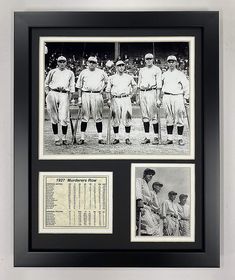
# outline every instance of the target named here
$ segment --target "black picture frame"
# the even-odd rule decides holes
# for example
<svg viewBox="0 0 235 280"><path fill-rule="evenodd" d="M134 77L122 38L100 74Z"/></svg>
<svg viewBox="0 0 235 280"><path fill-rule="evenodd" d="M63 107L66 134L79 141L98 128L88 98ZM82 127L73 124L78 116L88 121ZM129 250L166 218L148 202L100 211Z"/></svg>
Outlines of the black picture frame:
<svg viewBox="0 0 235 280"><path fill-rule="evenodd" d="M48 266L59 267L170 267L220 267L220 201L219 112L219 12L193 12L15 12L14 49L14 179L15 184L14 195L14 265L18 267ZM199 34L196 71L196 118L198 122L196 126L196 160L177 160L177 162L183 162L196 163L196 244L158 244L156 248L152 249L147 244L142 244L134 248L130 243L127 248L117 246L113 249L100 249L94 245L92 249L87 250L83 249L79 250L74 245L79 240L68 235L58 234L54 240L49 234L39 238L37 234L37 187L38 171L91 171L95 170L106 171L114 170L114 207L113 214L115 235L113 239L102 237L97 242L110 243L125 239L130 230L129 226L130 222L129 217L115 199L122 199L121 204L129 208L130 200L130 171L122 174L122 170L130 168L131 162L142 162L138 160L126 160L122 167L120 161L108 160L93 161L87 160L82 162L69 160L59 161L40 161L37 157L37 143L38 139L37 124L37 101L34 94L38 86L38 52L32 47L38 35L43 34L53 34L57 36L64 34L73 36L75 31L90 34L100 34L107 35L113 32L120 35L125 34L160 34L164 35L175 34ZM81 242L91 242L89 238L85 236L79 236ZM120 184L120 177L126 183L119 189L115 186ZM165 159L154 162L165 163ZM65 244L59 248L56 244ZM166 162L176 162L174 159Z"/></svg>

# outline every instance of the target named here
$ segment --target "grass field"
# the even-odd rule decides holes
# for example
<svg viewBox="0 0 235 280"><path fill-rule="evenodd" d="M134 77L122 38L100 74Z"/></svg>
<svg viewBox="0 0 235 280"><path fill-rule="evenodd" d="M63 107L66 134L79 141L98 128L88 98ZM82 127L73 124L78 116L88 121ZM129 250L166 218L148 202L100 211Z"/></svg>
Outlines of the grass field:
<svg viewBox="0 0 235 280"><path fill-rule="evenodd" d="M139 106L133 106L133 117L130 138L132 142L132 145L126 145L125 140L124 127L120 125L120 144L114 145L99 145L94 121L91 119L88 124L86 133L85 144L80 146L79 145L57 146L54 145L54 138L52 132L51 124L46 113L45 115L44 128L44 155L71 155L82 154L97 155L102 154L113 155L117 154L122 155L185 155L189 154L189 132L186 119L185 120L184 138L186 145L180 147L177 143L177 135L174 134L174 145L152 145L151 143L146 145L141 144L141 141L144 137L144 133L143 124L141 118ZM107 107L104 109L103 132L104 139L106 139L107 131L107 121L108 111ZM167 137L166 130L165 118L161 117L161 122L162 140L165 141ZM72 108L71 113L74 124L77 112L77 108ZM71 130L69 125L68 135L68 139L71 143ZM153 139L153 129L151 124L150 130L151 142ZM79 139L80 129L80 120L79 122L77 134L77 139ZM111 143L114 136L111 129ZM173 130L176 134L176 129Z"/></svg>

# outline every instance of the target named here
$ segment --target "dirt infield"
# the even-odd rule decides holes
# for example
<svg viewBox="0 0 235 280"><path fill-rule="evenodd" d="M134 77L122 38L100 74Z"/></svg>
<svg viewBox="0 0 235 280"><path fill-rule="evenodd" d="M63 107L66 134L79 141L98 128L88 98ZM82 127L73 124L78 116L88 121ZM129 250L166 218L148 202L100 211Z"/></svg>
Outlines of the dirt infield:
<svg viewBox="0 0 235 280"><path fill-rule="evenodd" d="M132 145L126 145L125 140L124 127L120 125L120 144L114 145L99 145L96 131L95 124L91 119L88 124L85 141L85 144L81 146L71 144L67 146L55 146L50 122L47 115L46 116L44 124L44 155L80 155L82 154L93 155L105 154L130 155L188 155L190 151L189 148L189 132L186 119L185 120L184 138L186 145L180 147L177 143L177 135L174 134L174 145L158 145L156 146L151 144L144 145L140 143L144 136L143 124L140 115L139 107L135 106L133 109L133 115L134 117L132 121L131 137ZM103 132L104 139L106 139L107 131L107 120L108 110L106 107L104 111ZM166 141L166 129L165 118L161 118L162 141ZM78 110L74 108L72 111L72 118L75 119ZM70 142L72 137L70 125L69 124L68 139ZM79 139L80 129L80 122L79 120L77 139ZM153 129L151 125L150 136L153 141ZM113 131L111 131L111 142L114 136ZM176 129L174 129L174 133L176 133ZM75 120L73 120L74 124Z"/></svg>

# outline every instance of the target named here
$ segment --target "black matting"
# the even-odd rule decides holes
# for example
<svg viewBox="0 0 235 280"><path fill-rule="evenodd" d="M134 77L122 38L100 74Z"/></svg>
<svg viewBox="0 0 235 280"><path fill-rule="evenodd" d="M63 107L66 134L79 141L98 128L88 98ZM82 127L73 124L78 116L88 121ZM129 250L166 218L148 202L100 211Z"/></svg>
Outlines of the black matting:
<svg viewBox="0 0 235 280"><path fill-rule="evenodd" d="M15 119L15 266L80 266L161 267L219 267L219 105L218 12L67 12L16 12L15 17L15 63L14 67ZM195 160L55 160L38 160L38 150L39 66L39 36L183 36L195 36L195 140ZM130 168L132 163L138 162L153 163L195 163L196 177L195 197L196 205L195 219L196 237L196 243L130 243ZM38 171L112 171L114 176L113 199L113 235L59 234L38 234Z"/></svg>

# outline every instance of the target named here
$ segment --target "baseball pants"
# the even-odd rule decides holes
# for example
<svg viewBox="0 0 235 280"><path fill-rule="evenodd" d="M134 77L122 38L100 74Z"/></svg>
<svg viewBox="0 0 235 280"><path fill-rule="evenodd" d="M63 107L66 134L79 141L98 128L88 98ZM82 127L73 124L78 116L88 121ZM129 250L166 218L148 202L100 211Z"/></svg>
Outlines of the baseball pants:
<svg viewBox="0 0 235 280"><path fill-rule="evenodd" d="M179 223L179 227L180 235L183 236L190 236L190 221L184 220L180 220Z"/></svg>
<svg viewBox="0 0 235 280"><path fill-rule="evenodd" d="M156 95L156 90L152 90L150 91L140 91L140 105L142 116L143 122L147 122L152 121L152 123L156 123L158 122L157 115Z"/></svg>
<svg viewBox="0 0 235 280"><path fill-rule="evenodd" d="M166 118L166 124L169 126L171 126L175 124L178 126L183 126L184 124L184 116L185 112L183 95L181 94L164 94L163 99L163 106L165 110Z"/></svg>
<svg viewBox="0 0 235 280"><path fill-rule="evenodd" d="M163 234L163 225L162 221L159 216L151 211L150 207L146 206L144 208L144 214L141 219L141 228L149 235L158 236L162 236Z"/></svg>
<svg viewBox="0 0 235 280"><path fill-rule="evenodd" d="M167 223L166 224L166 230L164 235L171 236L177 236L181 235L179 233L179 222L176 218L172 217L169 214L166 218Z"/></svg>
<svg viewBox="0 0 235 280"><path fill-rule="evenodd" d="M60 92L50 91L47 96L46 98L47 110L50 117L52 123L55 124L59 123L63 126L67 126L69 122L69 94Z"/></svg>
<svg viewBox="0 0 235 280"><path fill-rule="evenodd" d="M113 96L111 105L112 115L112 125L115 127L119 126L122 120L123 125L125 126L129 126L131 125L132 113L132 107L130 97L128 96L129 97L114 98Z"/></svg>
<svg viewBox="0 0 235 280"><path fill-rule="evenodd" d="M88 122L91 116L94 120L97 123L102 121L103 103L103 97L101 93L85 92L83 92L82 95L82 122Z"/></svg>

